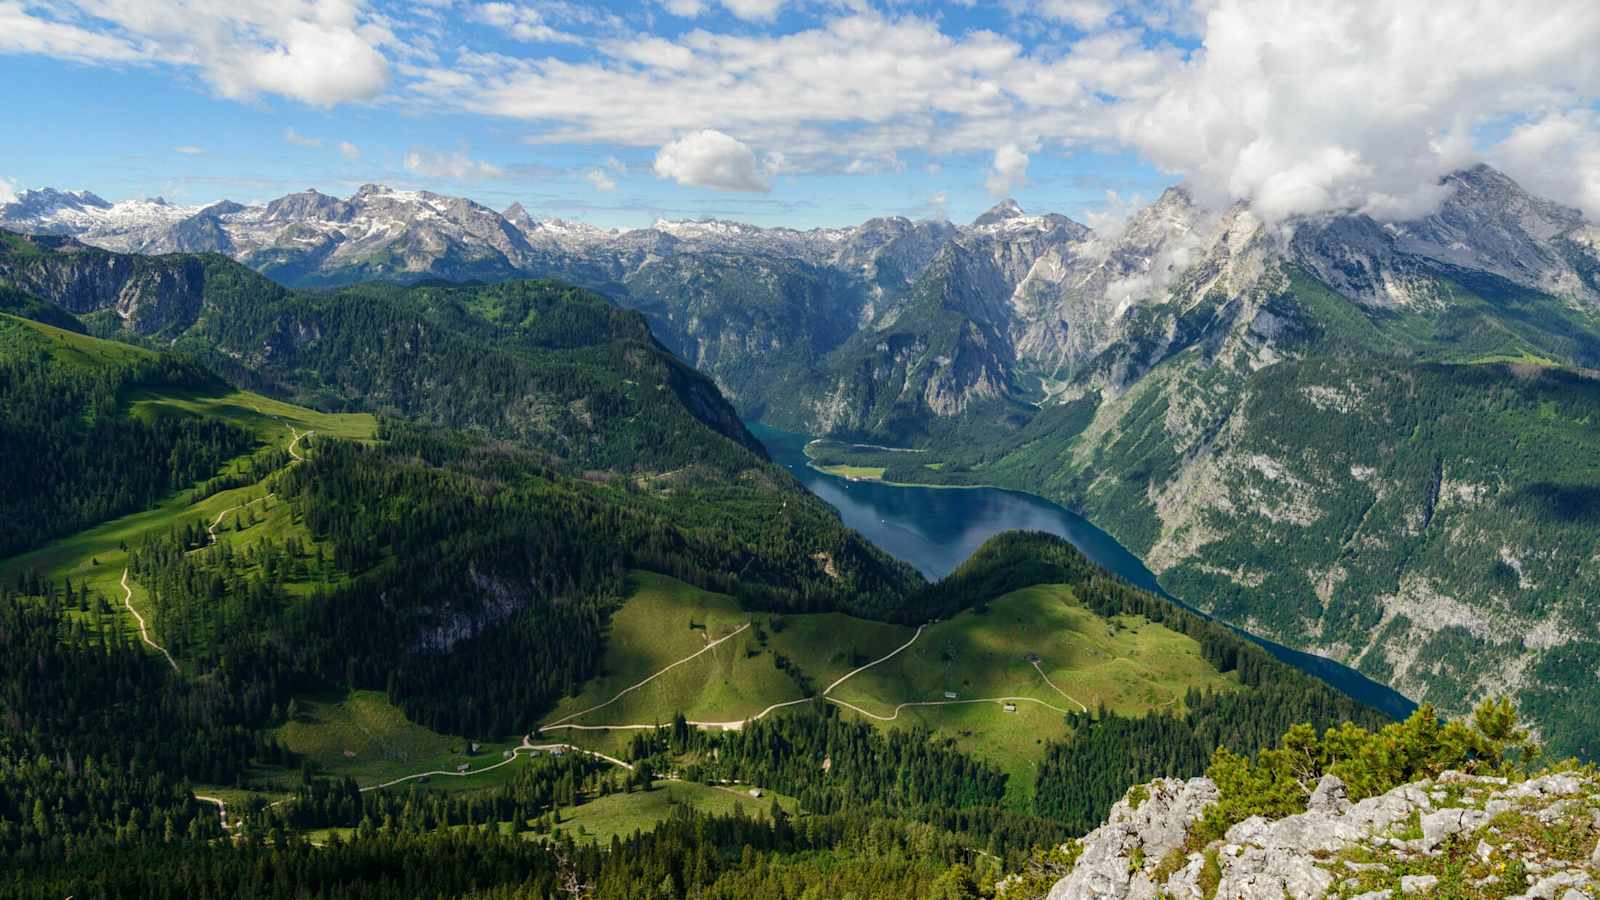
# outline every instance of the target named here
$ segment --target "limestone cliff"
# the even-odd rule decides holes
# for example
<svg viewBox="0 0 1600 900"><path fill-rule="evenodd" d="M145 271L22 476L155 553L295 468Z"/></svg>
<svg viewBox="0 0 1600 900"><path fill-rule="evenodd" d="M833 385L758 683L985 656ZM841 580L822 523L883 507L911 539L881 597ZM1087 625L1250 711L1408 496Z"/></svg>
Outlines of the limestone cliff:
<svg viewBox="0 0 1600 900"><path fill-rule="evenodd" d="M1201 847L1191 846L1190 829L1219 794L1211 779L1161 780L1134 789L1112 809L1106 823L1082 839L1076 865L1048 893L1048 900L1081 900L1085 898L1263 900L1338 897L1366 900L1399 896L1454 898L1517 897L1544 900L1586 900L1600 895L1600 775L1591 770L1551 773L1518 782L1451 772L1352 803L1337 776L1323 776L1303 813L1273 820L1255 816L1233 825L1222 839Z"/></svg>

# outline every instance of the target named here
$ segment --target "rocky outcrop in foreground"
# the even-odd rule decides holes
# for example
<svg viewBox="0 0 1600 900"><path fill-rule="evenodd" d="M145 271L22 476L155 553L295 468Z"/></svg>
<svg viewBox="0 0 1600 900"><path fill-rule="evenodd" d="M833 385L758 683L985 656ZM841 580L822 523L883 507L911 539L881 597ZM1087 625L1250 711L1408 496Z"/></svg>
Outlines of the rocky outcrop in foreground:
<svg viewBox="0 0 1600 900"><path fill-rule="evenodd" d="M1552 773L1519 782L1448 772L1352 804L1340 779L1327 775L1318 783L1304 813L1275 820L1254 816L1232 826L1221 840L1199 849L1186 847L1189 831L1219 794L1211 779L1161 780L1134 790L1113 808L1106 823L1085 837L1074 869L1051 889L1047 900L1090 898L1217 898L1223 900L1336 897L1363 900L1409 896L1447 898L1504 897L1581 900L1600 897L1600 776L1591 771Z"/></svg>

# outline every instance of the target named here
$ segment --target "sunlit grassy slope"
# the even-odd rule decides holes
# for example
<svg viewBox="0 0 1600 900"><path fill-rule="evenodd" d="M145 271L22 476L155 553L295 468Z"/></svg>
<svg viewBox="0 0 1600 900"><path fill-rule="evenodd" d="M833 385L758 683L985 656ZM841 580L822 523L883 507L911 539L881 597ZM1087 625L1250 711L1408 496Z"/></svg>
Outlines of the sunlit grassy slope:
<svg viewBox="0 0 1600 900"><path fill-rule="evenodd" d="M595 842L605 847L614 835L625 839L636 831L647 832L684 806L713 815L731 815L738 809L751 819L764 817L769 814L774 798L787 813L797 812L797 804L792 798L781 797L762 790L760 797L752 797L745 786L710 786L691 782L657 782L652 790L601 797L575 807L563 807L557 831L571 836L578 842Z"/></svg>
<svg viewBox="0 0 1600 900"><path fill-rule="evenodd" d="M885 654L911 633L910 629L833 614L779 617L743 611L732 597L704 591L662 575L634 572L635 591L613 617L601 675L589 682L577 697L567 699L544 721L551 723L565 720L584 725L649 724L669 722L674 713L683 712L690 720L725 722L753 716L771 705L804 697L797 674L822 687L864 661ZM673 666L725 636L726 640L689 661ZM658 673L662 674L613 701L621 691ZM777 667L780 654L794 664L788 672Z"/></svg>
<svg viewBox="0 0 1600 900"><path fill-rule="evenodd" d="M1136 616L1101 618L1078 603L1069 587L1043 584L994 599L983 612L969 611L927 627L905 650L848 678L829 694L845 714L884 728L925 726L955 739L960 748L997 764L1012 775L1012 789L1020 797L1029 792L1045 742L1067 736L1063 713L1101 707L1126 715L1180 710L1188 689L1229 690L1237 683L1207 664L1194 640ZM797 681L774 666L781 653L817 692L864 664L883 658L912 639L915 629L865 621L837 614L786 616L779 627L767 614L741 611L732 598L700 590L664 576L635 572L636 591L615 615L603 674L545 720L583 725L655 725L682 711L692 722L734 722L804 695ZM547 734L604 752L621 753L629 733L553 728ZM731 635L714 649L690 657L713 640ZM618 697L618 693L658 672L658 677Z"/></svg>

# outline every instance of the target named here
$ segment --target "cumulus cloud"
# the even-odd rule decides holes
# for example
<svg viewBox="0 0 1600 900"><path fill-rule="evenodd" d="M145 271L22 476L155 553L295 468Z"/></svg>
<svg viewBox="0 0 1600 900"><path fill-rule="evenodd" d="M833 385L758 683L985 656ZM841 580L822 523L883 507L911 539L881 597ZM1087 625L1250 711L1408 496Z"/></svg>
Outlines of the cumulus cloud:
<svg viewBox="0 0 1600 900"><path fill-rule="evenodd" d="M598 168L588 170L584 177L597 191L608 192L615 190L617 185L613 179L607 175L605 171Z"/></svg>
<svg viewBox="0 0 1600 900"><path fill-rule="evenodd" d="M747 21L770 21L774 19L783 4L783 0L721 0L723 6L736 16Z"/></svg>
<svg viewBox="0 0 1600 900"><path fill-rule="evenodd" d="M654 172L660 178L673 180L682 185L703 187L723 191L768 192L772 166L762 167L750 147L723 132L707 129L689 134L662 147L654 161Z"/></svg>
<svg viewBox="0 0 1600 900"><path fill-rule="evenodd" d="M341 141L337 147L342 158L353 161L361 159L362 153L358 146L348 141Z"/></svg>
<svg viewBox="0 0 1600 900"><path fill-rule="evenodd" d="M449 153L421 150L413 150L404 157L404 167L408 171L421 176L459 180L476 180L502 177L505 173L501 168L485 162L472 160L464 149Z"/></svg>
<svg viewBox="0 0 1600 900"><path fill-rule="evenodd" d="M1040 0L1036 8L1036 13L1048 19L1067 23L1082 30L1094 29L1104 24L1116 11L1116 7L1108 0Z"/></svg>
<svg viewBox="0 0 1600 900"><path fill-rule="evenodd" d="M1026 173L1030 162L1029 155L1014 143L1008 143L998 148L995 152L986 182L986 187L991 194L997 197L1003 197L1012 193L1014 189L1027 183Z"/></svg>
<svg viewBox="0 0 1600 900"><path fill-rule="evenodd" d="M1507 170L1516 173L1525 187L1539 194L1581 209L1592 219L1600 219L1600 117L1592 108L1551 111L1516 128L1491 151L1491 160Z"/></svg>
<svg viewBox="0 0 1600 900"><path fill-rule="evenodd" d="M301 135L293 127L287 127L284 132L284 140L293 145L305 148L316 148L321 147L323 143L322 139Z"/></svg>
<svg viewBox="0 0 1600 900"><path fill-rule="evenodd" d="M1081 148L1131 149L1177 179L1189 180L1202 203L1251 200L1268 220L1329 209L1358 209L1387 220L1415 216L1440 201L1439 176L1489 152L1529 184L1550 180L1512 145L1497 156L1482 136L1506 134L1556 111L1588 108L1600 94L1600 5L1588 0L1546 0L1536 17L1514 4L1451 0L1428 4L1367 0L1008 0L1019 16L1072 27L1065 40L1024 40L984 30L946 31L939 18L902 4L893 15L839 2L813 26L770 33L700 27L681 34L630 35L600 42L589 55L524 59L475 53L445 66L419 66L409 92L419 104L534 122L537 142L658 147L704 129L724 130L762 147L784 147L791 171L841 171L917 151L938 158L983 153L1014 144L1020 155L1067 155ZM1565 142L1576 174L1560 189L1579 196L1590 156L1585 138ZM985 175L996 191L1009 189L1026 170L1011 153ZM662 9L687 16L703 14L721 0L660 0ZM769 0L751 0L741 14L755 18L784 11Z"/></svg>
<svg viewBox="0 0 1600 900"><path fill-rule="evenodd" d="M1326 3L1271 0L1215 0L1205 20L1204 43L1186 66L1172 73L1162 94L1118 105L1118 135L1163 168L1189 177L1210 200L1250 199L1267 220L1331 209L1358 209L1384 219L1404 219L1432 210L1441 198L1439 176L1472 161L1474 131L1512 121L1544 103L1600 94L1600 58L1591 51L1600 36L1600 5L1588 0L1548 0L1534 17L1515 4L1468 2L1423 4L1373 0Z"/></svg>
<svg viewBox="0 0 1600 900"><path fill-rule="evenodd" d="M225 61L211 68L210 77L227 97L248 97L257 93L273 93L316 106L330 106L344 101L370 99L382 91L390 79L387 59L358 31L310 21L296 21L282 27L282 37L268 46L244 50L231 65Z"/></svg>
<svg viewBox="0 0 1600 900"><path fill-rule="evenodd" d="M469 9L469 17L476 21L499 28L518 40L533 43L553 43L580 44L584 42L582 37L554 27L547 21L545 13L536 7L506 2L479 3Z"/></svg>
<svg viewBox="0 0 1600 900"><path fill-rule="evenodd" d="M5 177L0 177L0 205L4 205L15 201L17 190L17 182L13 179Z"/></svg>
<svg viewBox="0 0 1600 900"><path fill-rule="evenodd" d="M509 59L498 55L468 58L447 69L422 67L411 90L417 103L537 122L536 141L657 147L693 130L718 129L768 147L783 146L795 171L841 168L853 159L888 159L911 150L939 155L990 152L1001 144L1065 146L1109 136L1105 97L1156 93L1161 75L1182 58L1176 48L1143 45L1137 34L1102 34L1074 45L1067 53L1031 54L1014 40L985 30L946 35L935 20L866 12L836 16L815 27L777 34L720 33L699 28L672 39L657 35L605 41L591 58Z"/></svg>
<svg viewBox="0 0 1600 900"><path fill-rule="evenodd" d="M201 155L205 153L204 148L193 145L180 145L173 148L174 152L186 155Z"/></svg>
<svg viewBox="0 0 1600 900"><path fill-rule="evenodd" d="M239 99L270 93L319 107L370 99L387 87L391 72L382 48L397 43L393 34L362 0L71 0L25 5L14 0L0 0L0 52L40 53L94 63L162 63L196 70L222 96Z"/></svg>
<svg viewBox="0 0 1600 900"><path fill-rule="evenodd" d="M55 20L30 13L21 2L0 2L0 52L42 54L88 62L109 61L135 61L145 58L152 50L120 35L109 35L89 30L68 21Z"/></svg>
<svg viewBox="0 0 1600 900"><path fill-rule="evenodd" d="M755 22L773 21L786 0L719 0L721 6L740 19ZM676 16L687 18L695 18L706 12L713 4L708 0L662 0L661 5L670 13Z"/></svg>
<svg viewBox="0 0 1600 900"><path fill-rule="evenodd" d="M767 190L772 166L735 154L729 168L707 168L683 141L713 129L761 148L783 147L785 172L862 170L901 159L983 159L990 189L1009 192L1026 177L1027 161L1082 150L1130 150L1192 186L1201 202L1252 201L1269 220L1329 209L1358 209L1386 219L1411 217L1438 203L1440 175L1485 155L1524 183L1600 215L1600 123L1592 112L1600 87L1600 5L1590 0L1540 0L1536 16L1524 4L1461 0L1414 3L1367 0L1005 0L998 32L954 25L922 2L849 0L664 0L627 22L595 5L561 0L475 0L382 8L366 0L0 0L0 53L42 54L103 65L163 65L194 76L221 96L248 99L271 95L321 107L386 97L410 112L492 116L526 123L530 142L661 150L655 169L666 179L736 190ZM485 176L480 164L420 154L422 164ZM665 14L698 18L716 9L745 21L723 28L727 15L652 29ZM486 26L497 39L474 43Z"/></svg>

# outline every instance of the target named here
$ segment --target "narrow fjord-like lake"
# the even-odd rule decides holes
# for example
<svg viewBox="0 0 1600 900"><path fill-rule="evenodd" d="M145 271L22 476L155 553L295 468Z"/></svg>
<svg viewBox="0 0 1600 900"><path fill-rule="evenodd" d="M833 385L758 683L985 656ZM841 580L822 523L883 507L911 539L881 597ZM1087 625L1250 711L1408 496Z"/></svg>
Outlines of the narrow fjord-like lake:
<svg viewBox="0 0 1600 900"><path fill-rule="evenodd" d="M885 551L911 565L929 579L942 578L960 565L988 539L1007 530L1045 531L1065 538L1094 562L1136 586L1180 603L1160 586L1154 574L1130 551L1084 518L1036 495L992 488L947 488L904 486L849 479L824 473L810 466L804 449L809 437L748 422L751 432L763 442L774 461L788 469L807 489L839 510L844 522ZM1396 691L1332 660L1294 650L1240 630L1280 659L1323 680L1356 699L1399 718L1407 715L1417 706Z"/></svg>

